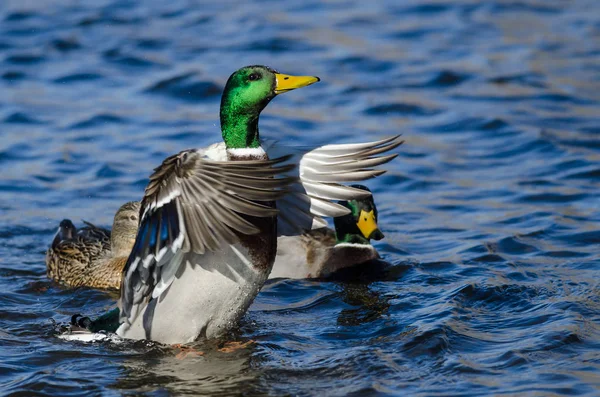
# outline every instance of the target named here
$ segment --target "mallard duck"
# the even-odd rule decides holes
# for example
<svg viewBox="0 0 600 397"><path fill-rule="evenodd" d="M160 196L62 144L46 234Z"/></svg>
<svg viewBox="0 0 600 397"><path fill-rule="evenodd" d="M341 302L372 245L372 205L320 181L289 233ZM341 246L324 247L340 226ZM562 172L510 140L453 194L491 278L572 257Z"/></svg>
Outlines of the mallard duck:
<svg viewBox="0 0 600 397"><path fill-rule="evenodd" d="M367 197L348 201L338 201L340 205L350 209L350 213L334 218L335 231L327 227L306 231L298 236L279 236L277 242L277 254L269 278L326 278L340 270L381 258L376 249L370 244L370 240L382 240L384 236L377 226L378 212L372 196ZM112 247L119 246L119 261L113 264L106 262L107 266L96 278L103 277L105 281L102 288L119 288L122 274L128 254L133 246L138 224L129 222L127 226L127 238L115 240L115 236L124 236L123 230L116 234L119 229L118 225L113 226ZM69 220L64 220L55 239L66 240L71 239L74 234L74 227ZM91 261L99 255L93 250L81 250L80 255L89 255L84 260ZM365 185L350 185L352 187L371 192ZM101 284L97 282L91 284L80 284L93 287ZM105 236L106 230L93 227L101 233ZM63 269L63 278L67 277ZM99 238L91 241L101 241Z"/></svg>
<svg viewBox="0 0 600 397"><path fill-rule="evenodd" d="M384 236L377 226L378 214L372 195L367 197L346 201L340 201L339 204L349 209L350 213L334 218L335 231L327 227L309 230L298 236L283 236L278 238L276 259L269 278L324 278L330 276L339 270L348 268L381 258L376 249L370 244L370 240L381 240ZM371 192L365 185L352 185L352 187Z"/></svg>
<svg viewBox="0 0 600 397"><path fill-rule="evenodd" d="M202 149L186 150L165 159L150 177L142 202L140 225L134 246L125 267L120 299L117 336L134 339L149 339L164 343L188 343L200 337L212 338L221 336L233 327L245 312L267 279L276 256L278 235L293 235L304 229L323 227L328 224L320 217L345 215L351 210L331 200L347 200L369 196L370 192L338 184L371 178L386 172L372 168L392 160L397 154L379 155L400 145L399 136L368 143L328 145L309 151L290 148L259 137L259 114L276 95L319 82L319 77L285 75L265 66L256 65L241 68L229 77L221 99L220 118L223 141ZM76 321L92 329L99 329L93 321L85 318ZM114 324L107 324L107 316L101 316L106 329L113 329Z"/></svg>
<svg viewBox="0 0 600 397"><path fill-rule="evenodd" d="M112 232L84 221L87 226L80 229L76 228L70 220L66 219L62 221L51 245L46 254L47 276L57 281L73 287L85 286L99 288L119 288L121 281L122 272L136 237L140 206L140 202L128 202L119 208L114 217Z"/></svg>

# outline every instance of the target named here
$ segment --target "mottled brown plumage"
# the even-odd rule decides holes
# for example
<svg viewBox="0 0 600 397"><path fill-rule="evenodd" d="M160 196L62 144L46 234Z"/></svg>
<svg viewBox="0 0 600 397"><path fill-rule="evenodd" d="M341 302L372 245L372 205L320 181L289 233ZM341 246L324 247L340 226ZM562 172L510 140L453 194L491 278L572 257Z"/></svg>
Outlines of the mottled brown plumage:
<svg viewBox="0 0 600 397"><path fill-rule="evenodd" d="M77 230L69 220L62 220L58 233L46 254L47 276L55 280L72 287L86 286L95 288L114 289L120 288L123 269L134 242L138 225L139 211L139 202L128 202L119 208L114 219L112 232L86 222L87 226Z"/></svg>

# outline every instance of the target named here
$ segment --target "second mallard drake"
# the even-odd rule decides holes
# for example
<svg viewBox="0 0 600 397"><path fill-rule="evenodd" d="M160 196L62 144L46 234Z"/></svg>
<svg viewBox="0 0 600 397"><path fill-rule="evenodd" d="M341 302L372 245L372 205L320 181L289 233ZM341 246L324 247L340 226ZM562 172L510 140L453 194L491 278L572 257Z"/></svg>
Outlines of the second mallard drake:
<svg viewBox="0 0 600 397"><path fill-rule="evenodd" d="M376 249L370 244L370 240L381 240L384 236L377 226L378 216L377 210L372 195L365 198L338 202L343 206L350 209L351 213L334 218L335 231L326 227L307 231L299 236L287 236L279 237L278 241L277 256L269 278L323 278L331 276L338 271L381 258ZM352 185L352 187L370 192L366 186L360 185Z"/></svg>
<svg viewBox="0 0 600 397"><path fill-rule="evenodd" d="M112 232L86 222L87 226L77 230L71 221L66 219L61 222L57 233L51 245L46 254L46 261L48 277L72 287L86 286L96 288L119 289L122 277L122 272L134 242L138 227L140 202L128 202L120 207L114 218Z"/></svg>

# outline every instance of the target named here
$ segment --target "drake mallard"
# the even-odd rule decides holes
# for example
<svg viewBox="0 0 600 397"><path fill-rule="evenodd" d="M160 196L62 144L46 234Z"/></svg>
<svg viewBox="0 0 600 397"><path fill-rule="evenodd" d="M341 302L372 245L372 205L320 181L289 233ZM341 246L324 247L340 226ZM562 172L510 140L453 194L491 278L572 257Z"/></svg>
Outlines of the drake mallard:
<svg viewBox="0 0 600 397"><path fill-rule="evenodd" d="M120 207L114 217L112 232L84 221L85 227L77 229L70 220L66 219L62 221L51 245L46 254L47 276L52 279L72 287L78 287L85 286L99 288L110 288L119 289L121 281L122 272L134 242L137 234L140 202L128 202Z"/></svg>
<svg viewBox="0 0 600 397"><path fill-rule="evenodd" d="M278 238L277 255L269 278L323 278L331 276L338 271L381 258L376 249L371 245L370 240L382 240L384 236L377 226L378 212L372 196L337 202L351 211L347 214L334 218L335 231L327 227L305 231L301 236L283 236ZM365 185L352 185L351 187L371 192Z"/></svg>
<svg viewBox="0 0 600 397"><path fill-rule="evenodd" d="M223 141L201 149L185 150L166 159L151 175L142 202L140 226L133 249L125 266L116 331L118 336L134 339L148 339L165 343L186 343L201 337L211 338L221 336L233 327L245 312L267 279L276 256L278 235L294 235L303 230L327 226L321 217L345 215L350 210L332 200L349 200L370 195L368 191L344 186L339 183L365 180L386 172L372 168L392 160L397 154L377 156L402 144L397 136L369 143L328 145L309 151L291 148L259 137L259 114L276 95L319 82L319 77L285 75L265 66L256 65L241 68L229 77L221 97L220 118ZM98 330L97 324L84 317L87 328ZM101 317L105 329L114 329L105 316Z"/></svg>

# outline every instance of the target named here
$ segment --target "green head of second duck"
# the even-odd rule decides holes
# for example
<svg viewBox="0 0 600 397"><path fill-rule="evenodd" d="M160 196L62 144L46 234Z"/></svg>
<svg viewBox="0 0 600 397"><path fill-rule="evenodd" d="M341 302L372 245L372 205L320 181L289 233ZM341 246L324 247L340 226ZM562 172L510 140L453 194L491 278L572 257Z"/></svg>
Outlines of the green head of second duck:
<svg viewBox="0 0 600 397"><path fill-rule="evenodd" d="M350 209L351 213L344 216L334 218L334 222L336 234L337 242L342 243L370 244L370 240L380 240L384 238L384 234L379 229L377 224L378 218L378 213L372 195L362 199L346 201L340 201L339 203ZM360 185L352 185L352 187L363 190L370 191L366 186Z"/></svg>
<svg viewBox="0 0 600 397"><path fill-rule="evenodd" d="M256 65L241 68L232 74L227 81L221 100L220 113L220 120L223 139L228 149L255 148L260 147L258 125L258 120L261 112L276 95L320 81L319 77L311 76L293 76L282 74L266 66Z"/></svg>

